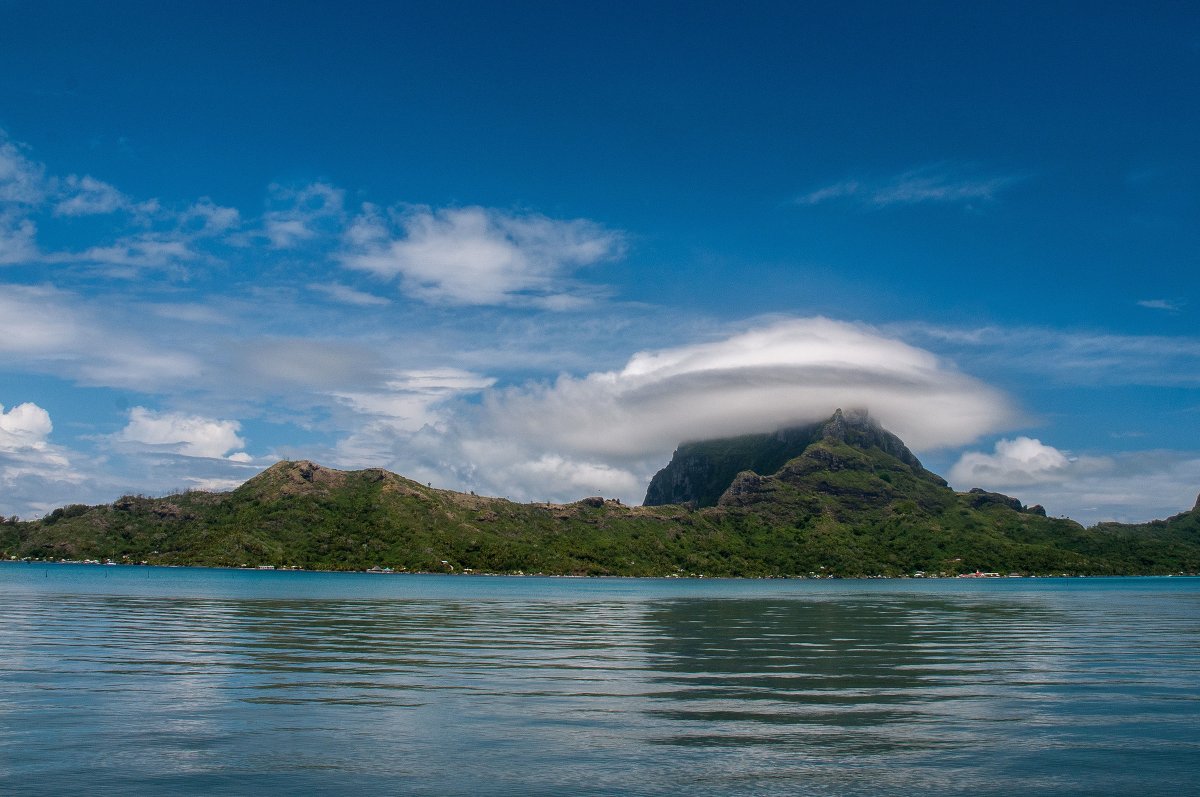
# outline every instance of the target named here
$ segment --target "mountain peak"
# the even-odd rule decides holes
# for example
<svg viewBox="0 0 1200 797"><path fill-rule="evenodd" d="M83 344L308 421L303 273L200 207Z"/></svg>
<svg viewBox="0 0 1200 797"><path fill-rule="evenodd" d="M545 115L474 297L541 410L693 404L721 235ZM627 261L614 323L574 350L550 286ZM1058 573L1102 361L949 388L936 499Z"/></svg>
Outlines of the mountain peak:
<svg viewBox="0 0 1200 797"><path fill-rule="evenodd" d="M847 441L847 434L850 430L871 428L880 430L882 429L874 419L870 417L867 409L853 409L844 412L841 408L837 408L829 419L824 422L821 428L822 438L843 442Z"/></svg>
<svg viewBox="0 0 1200 797"><path fill-rule="evenodd" d="M681 444L675 452L670 463L656 474L648 489L644 505L688 504L700 507L716 505L740 472L749 471L764 476L775 474L789 461L801 456L814 444L846 445L866 451L875 449L909 467L917 476L944 486L944 480L927 471L899 438L885 429L863 409L844 410L839 408L826 420L802 426L784 428L768 434L758 434Z"/></svg>
<svg viewBox="0 0 1200 797"><path fill-rule="evenodd" d="M267 493L275 491L290 495L302 493L321 492L344 482L347 474L343 471L325 467L308 460L280 460L242 485L239 490L252 493Z"/></svg>

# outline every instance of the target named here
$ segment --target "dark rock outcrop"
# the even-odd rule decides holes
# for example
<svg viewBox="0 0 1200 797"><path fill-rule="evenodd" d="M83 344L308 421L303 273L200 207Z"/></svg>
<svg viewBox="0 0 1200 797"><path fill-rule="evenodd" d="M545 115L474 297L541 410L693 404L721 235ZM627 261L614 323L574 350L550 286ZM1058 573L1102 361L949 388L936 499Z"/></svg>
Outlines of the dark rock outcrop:
<svg viewBox="0 0 1200 797"><path fill-rule="evenodd" d="M1023 506L1018 499L999 493L986 491L980 488L971 488L967 493L970 507L980 509L990 506L1004 506L1021 513L1038 515L1043 517L1047 516L1043 506L1037 504L1030 506Z"/></svg>
<svg viewBox="0 0 1200 797"><path fill-rule="evenodd" d="M862 450L876 450L902 463L923 479L945 487L945 481L926 469L897 436L884 429L864 411L843 412L839 408L828 420L767 433L683 444L675 451L670 463L656 474L650 485L644 502L646 506L677 504L706 507L728 502L741 503L739 496L762 490L762 483L741 483L726 502L721 499L738 481L745 482L744 471L760 476L771 476L810 451L810 460L795 464L801 468L836 469L862 467L857 459L841 457L828 449L839 444ZM817 442L829 444L809 451Z"/></svg>
<svg viewBox="0 0 1200 797"><path fill-rule="evenodd" d="M980 488L973 488L968 491L971 507L978 509L988 506L1005 506L1018 512L1022 510L1022 504L1018 499L999 493L986 491Z"/></svg>

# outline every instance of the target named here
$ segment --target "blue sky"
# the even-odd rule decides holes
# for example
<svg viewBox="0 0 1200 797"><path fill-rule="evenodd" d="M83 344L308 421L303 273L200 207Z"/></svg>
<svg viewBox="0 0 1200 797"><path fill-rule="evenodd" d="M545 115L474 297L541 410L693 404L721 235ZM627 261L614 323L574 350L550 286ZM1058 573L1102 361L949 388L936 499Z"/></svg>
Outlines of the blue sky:
<svg viewBox="0 0 1200 797"><path fill-rule="evenodd" d="M62 503L111 501L122 493L232 487L279 458L309 458L336 467L380 466L444 487L531 500L567 500L598 493L640 503L648 480L683 439L757 431L828 415L835 407L865 407L959 489L983 485L1086 522L1159 518L1191 507L1200 488L1200 336L1195 335L1200 227L1200 14L1191 3L674 3L584 4L69 3L1 1L0 15L0 514L35 517Z"/></svg>

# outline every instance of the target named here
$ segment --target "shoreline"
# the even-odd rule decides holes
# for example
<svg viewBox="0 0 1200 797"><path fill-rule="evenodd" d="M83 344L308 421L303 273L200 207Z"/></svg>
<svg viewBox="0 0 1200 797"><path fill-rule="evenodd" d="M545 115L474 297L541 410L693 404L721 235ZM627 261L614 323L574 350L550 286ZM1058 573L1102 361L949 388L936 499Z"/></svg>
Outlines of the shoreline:
<svg viewBox="0 0 1200 797"><path fill-rule="evenodd" d="M466 578L541 578L595 580L648 580L767 581L875 581L886 580L909 581L981 581L1152 578L1200 578L1200 573L1181 572L1173 573L1085 574L1081 573L1009 574L988 573L900 575L814 575L712 576L703 574L635 576L546 573L462 571L424 571L356 569L319 569L294 566L237 566L136 562L122 562L90 560L14 559L0 559L0 565L45 565L60 566L180 569L268 573L291 573L387 576L436 576Z"/></svg>

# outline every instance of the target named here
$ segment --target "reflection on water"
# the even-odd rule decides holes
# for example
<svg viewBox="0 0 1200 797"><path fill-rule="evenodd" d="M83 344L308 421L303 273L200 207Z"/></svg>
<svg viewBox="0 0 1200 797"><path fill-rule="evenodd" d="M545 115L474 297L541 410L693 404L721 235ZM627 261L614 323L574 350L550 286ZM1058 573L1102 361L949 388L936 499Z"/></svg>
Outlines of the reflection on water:
<svg viewBox="0 0 1200 797"><path fill-rule="evenodd" d="M1030 790L1039 793L1151 793L1170 790L1171 778L1200 775L1192 755L1200 751L1200 662L1196 596L1154 606L1160 616L1146 616L1147 606L1095 605L1096 595L1076 601L1047 600L1047 595L979 598L959 595L897 595L811 600L707 600L668 603L649 612L662 631L650 645L661 695L670 699L650 712L672 720L661 743L724 750L752 748L753 757L734 760L744 778L802 770L835 793L922 790L940 793ZM1149 770L1145 764L1155 758L1173 774ZM729 774L728 758L719 767Z"/></svg>
<svg viewBox="0 0 1200 797"><path fill-rule="evenodd" d="M1176 794L1200 772L1200 583L1120 581L998 586L635 582L309 577L303 579L179 571L151 589L87 571L63 586L49 587L28 569L0 568L0 620L5 636L0 668L0 792L8 794L90 793L671 794L872 794L919 791L932 793Z"/></svg>

